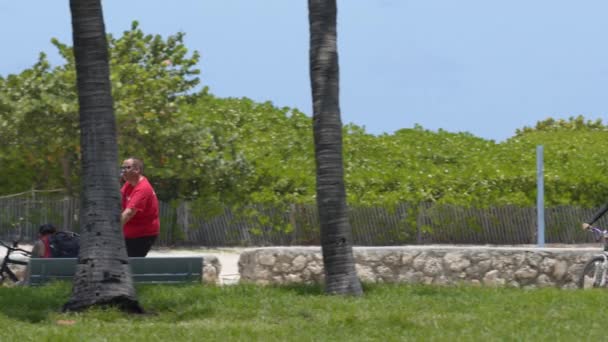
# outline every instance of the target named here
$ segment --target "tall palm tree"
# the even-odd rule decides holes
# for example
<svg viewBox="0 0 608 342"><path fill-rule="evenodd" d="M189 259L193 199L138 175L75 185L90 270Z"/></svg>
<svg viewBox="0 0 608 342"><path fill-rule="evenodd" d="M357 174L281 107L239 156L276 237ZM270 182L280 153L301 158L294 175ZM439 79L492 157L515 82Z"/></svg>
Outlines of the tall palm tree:
<svg viewBox="0 0 608 342"><path fill-rule="evenodd" d="M100 0L70 0L72 19L74 50L80 111L80 118L82 162L82 180L80 221L82 237L82 244L70 299L64 306L64 311L79 311L92 306L113 305L130 312L143 312L137 300L133 283L120 222L120 201L118 163L118 151L116 139L116 123L111 92L107 41Z"/></svg>
<svg viewBox="0 0 608 342"><path fill-rule="evenodd" d="M336 0L308 0L310 31L310 71L313 105L313 125L316 163L317 193L317 202L320 218L322 251L326 278L325 292L331 294L362 295L361 284L356 273L352 247L352 231L347 217L346 194L344 183L342 151L342 127L339 104L339 72L337 46L337 31L336 26L337 9Z"/></svg>

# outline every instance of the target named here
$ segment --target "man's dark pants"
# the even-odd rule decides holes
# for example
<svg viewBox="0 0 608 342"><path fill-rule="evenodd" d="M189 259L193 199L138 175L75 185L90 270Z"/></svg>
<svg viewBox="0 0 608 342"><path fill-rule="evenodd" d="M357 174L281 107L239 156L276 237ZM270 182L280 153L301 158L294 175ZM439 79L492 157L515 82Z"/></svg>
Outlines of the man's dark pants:
<svg viewBox="0 0 608 342"><path fill-rule="evenodd" d="M157 238L157 236L145 236L145 237L125 239L128 257L145 257L151 248L151 247Z"/></svg>

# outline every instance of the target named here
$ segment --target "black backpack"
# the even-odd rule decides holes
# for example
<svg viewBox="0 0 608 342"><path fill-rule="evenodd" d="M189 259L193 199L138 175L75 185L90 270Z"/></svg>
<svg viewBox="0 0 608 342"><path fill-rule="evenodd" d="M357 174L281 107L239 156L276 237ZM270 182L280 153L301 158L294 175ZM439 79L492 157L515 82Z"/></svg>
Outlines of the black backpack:
<svg viewBox="0 0 608 342"><path fill-rule="evenodd" d="M73 232L60 231L53 234L49 237L49 245L51 252L51 258L74 258L78 257L80 245L80 236Z"/></svg>

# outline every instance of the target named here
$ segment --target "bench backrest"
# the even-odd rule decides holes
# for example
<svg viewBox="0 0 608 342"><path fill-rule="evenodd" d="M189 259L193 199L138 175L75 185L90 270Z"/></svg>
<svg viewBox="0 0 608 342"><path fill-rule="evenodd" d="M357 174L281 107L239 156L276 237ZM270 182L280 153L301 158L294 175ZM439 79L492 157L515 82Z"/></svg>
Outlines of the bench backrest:
<svg viewBox="0 0 608 342"><path fill-rule="evenodd" d="M129 261L134 282L137 283L167 283L200 282L202 278L203 257L132 257ZM28 267L29 285L37 285L52 281L57 281L66 280L71 281L75 273L77 260L76 258L31 258Z"/></svg>

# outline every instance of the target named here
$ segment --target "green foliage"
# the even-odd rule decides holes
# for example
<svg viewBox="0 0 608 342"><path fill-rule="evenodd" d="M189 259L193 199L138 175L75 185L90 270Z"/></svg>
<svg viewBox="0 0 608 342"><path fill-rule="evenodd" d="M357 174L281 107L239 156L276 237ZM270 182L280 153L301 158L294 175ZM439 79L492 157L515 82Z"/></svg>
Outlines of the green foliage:
<svg viewBox="0 0 608 342"><path fill-rule="evenodd" d="M69 83L74 81L61 72L50 72L51 68L44 54L40 54L39 59L33 67L17 75L9 75L6 79L0 80L0 134L3 138L0 143L0 171L4 176L0 186L6 191L20 191L31 187L38 188L52 188L68 186L74 177L69 169L70 164L78 160L75 156L78 150L78 140L74 138L74 133L77 128L77 121L75 121L75 108L76 94L72 91L75 85Z"/></svg>
<svg viewBox="0 0 608 342"><path fill-rule="evenodd" d="M256 103L246 98L238 99L233 98L222 99L209 96L201 98L190 110L200 113L201 122L200 127L205 128L220 146L229 146L230 154L223 160L242 160L248 167L237 170L241 180L234 192L240 200L249 195L247 202L268 204L310 202L314 193L314 155L312 139L312 125L310 119L301 112L287 108L276 108L270 103ZM218 181L222 181L225 177L214 177Z"/></svg>
<svg viewBox="0 0 608 342"><path fill-rule="evenodd" d="M246 216L255 217L259 212L257 205L269 205L287 210L290 204L315 204L315 165L311 119L296 109L275 107L271 102L258 103L246 98L217 98L207 88L197 89L199 53L189 53L183 42L184 34L180 33L165 38L144 33L135 21L131 28L118 37L108 36L120 152L121 156L137 156L145 160L145 170L162 200L189 199L198 214L213 215L227 205L242 209ZM498 143L468 134L426 130L420 126L399 130L392 134L372 135L352 123L344 127L344 163L348 202L355 206L383 206L390 210L400 203L432 203L482 207L509 204L524 206L534 205L536 196L536 146L542 144L545 149L545 184L547 205L576 205L592 207L603 203L608 196L608 162L604 155L608 147L608 128L599 121L589 121L580 116L566 120L547 119L531 128L526 126L505 142ZM78 193L80 172L79 130L74 64L71 47L53 39L66 64L52 67L42 52L33 67L16 74L0 78L0 193L13 193L32 189L66 188L71 193Z"/></svg>
<svg viewBox="0 0 608 342"><path fill-rule="evenodd" d="M596 206L605 202L608 197L608 162L604 153L608 147L608 130L592 128L572 130L565 128L560 130L549 130L533 131L511 138L503 144L503 155L516 156L518 153L528 159L527 165L535 163L534 151L536 145L544 145L545 177L545 184L546 198L549 205L576 204L587 207ZM531 197L536 196L532 189L535 184L534 168L530 168L528 180L513 179L511 184L515 185L516 181L522 192L527 190ZM532 183L526 187L524 183Z"/></svg>
<svg viewBox="0 0 608 342"><path fill-rule="evenodd" d="M526 127L516 130L516 135L521 136L534 131L572 131L576 130L581 131L606 131L607 127L602 124L602 120L598 119L594 121L586 120L581 114L575 118L571 116L568 120L560 119L556 120L552 118L537 122L534 128Z"/></svg>
<svg viewBox="0 0 608 342"><path fill-rule="evenodd" d="M219 99L209 94L206 88L198 92L192 92L198 81L198 52L188 58L182 32L167 38L144 34L136 23L119 38L108 37L111 60L113 95L118 125L118 138L121 156L138 156L145 161L145 172L153 181L160 198L166 200L181 198L193 199L202 198L206 208L212 210L224 202L242 206L251 203L276 203L309 201L313 198L314 178L310 119L302 113L288 108L276 108L270 103L259 104L247 99ZM52 69L43 53L34 67L0 81L0 129L7 138L0 147L3 173L15 176L19 183L5 181L0 188L4 192L14 192L30 188L66 187L76 193L79 179L79 137L74 64L71 48L54 39L53 43L67 63Z"/></svg>
<svg viewBox="0 0 608 342"><path fill-rule="evenodd" d="M7 138L0 146L0 158L6 161L0 167L1 174L16 175L19 182L11 187L7 184L10 189L65 187L71 192L77 192L80 154L78 112L74 59L70 47L53 38L53 43L67 64L52 68L43 53L32 68L0 80L0 135ZM183 32L164 39L158 35L145 35L134 21L130 31L125 31L121 38L108 36L113 94L118 125L118 139L121 155L127 156L132 155L139 156L148 162L154 176L156 168L162 167L166 153L174 153L183 142L182 125L187 119L179 115L178 107L182 104L193 100L195 96L187 94L199 83L197 65L199 57L195 51L190 57L183 43ZM19 175L20 169L31 174Z"/></svg>
<svg viewBox="0 0 608 342"><path fill-rule="evenodd" d="M374 205L381 204L392 205L402 202L435 202L439 201L452 202L457 201L470 203L478 200L472 196L477 193L476 184L468 182L481 171L477 164L481 154L494 148L494 143L465 133L454 134L445 131L431 132L418 126L412 129L401 129L391 135L385 134L378 136L366 134L361 130L348 127L345 137L345 157L349 202L365 205Z"/></svg>
<svg viewBox="0 0 608 342"><path fill-rule="evenodd" d="M309 118L301 112L287 108L276 108L270 103L257 103L245 98L218 98L210 95L200 96L196 104L188 104L182 108L183 114L192 119L192 123L196 130L192 136L207 137L207 148L199 153L180 159L185 162L191 162L197 158L201 161L198 165L193 165L191 170L198 173L205 178L196 184L190 183L190 189L198 189L198 197L193 204L193 208L202 208L207 215L220 211L227 204L239 209L243 217L259 221L261 205L267 205L287 211L290 203L314 203L314 156L312 138L312 124ZM265 220L282 221L274 217L265 215ZM183 153L189 153L192 149L184 148ZM193 179L186 172L183 176Z"/></svg>
<svg viewBox="0 0 608 342"><path fill-rule="evenodd" d="M596 206L608 199L608 163L604 155L608 145L608 130L599 122L585 122L581 117L555 125L538 124L541 129L526 129L507 141L499 143L478 138L466 133L432 132L418 127L400 130L391 135L371 136L359 130L350 130L346 137L347 181L350 201L357 204L374 205L383 204L433 202L471 206L512 205L533 206L536 199L536 145L544 145L546 201L548 205L578 205L588 207Z"/></svg>

